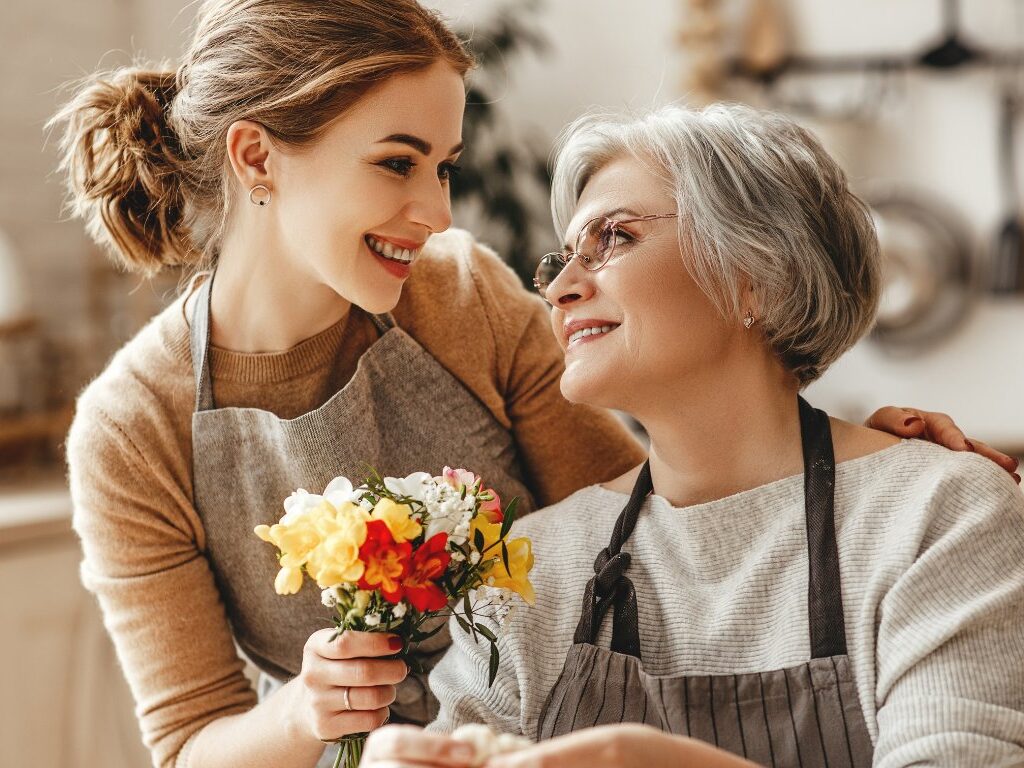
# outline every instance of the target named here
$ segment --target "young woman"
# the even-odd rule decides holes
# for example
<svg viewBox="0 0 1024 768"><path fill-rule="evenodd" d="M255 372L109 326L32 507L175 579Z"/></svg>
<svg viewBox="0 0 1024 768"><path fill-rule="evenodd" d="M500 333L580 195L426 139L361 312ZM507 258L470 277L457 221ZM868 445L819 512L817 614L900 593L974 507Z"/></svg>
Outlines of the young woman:
<svg viewBox="0 0 1024 768"><path fill-rule="evenodd" d="M527 508L555 503L579 488L621 473L642 460L643 452L614 418L599 409L569 404L559 394L562 357L547 328L548 313L496 256L462 232L450 232L449 180L460 152L467 51L442 23L412 0L212 0L201 5L193 43L176 71L127 69L94 77L57 117L67 123L64 162L76 211L126 268L149 273L169 264L215 269L132 339L81 397L67 447L76 526L84 549L83 579L97 595L137 703L144 738L161 766L312 766L330 739L375 728L388 717L426 723L437 713L421 679L408 678L386 635L348 634L332 645L313 590L283 600L272 592L275 558L252 533L254 525L276 519L282 499L295 487L318 489L337 473L356 478L367 462L388 475L461 464L483 475L504 497L521 496ZM875 416L899 435L929 432L954 449L967 447L963 437L945 416L885 409ZM280 689L259 701L245 676L235 643Z"/></svg>
<svg viewBox="0 0 1024 768"><path fill-rule="evenodd" d="M461 633L429 679L442 705L437 731L474 721L535 738L541 744L488 762L488 768L655 768L675 766L1004 766L1024 764L1024 498L1007 475L982 459L829 418L798 395L871 326L878 300L880 260L871 218L838 167L813 137L786 118L721 104L698 112L671 107L634 119L592 118L578 123L565 140L555 165L553 208L567 245L542 263L536 281L553 308L551 325L566 356L561 391L573 402L620 409L636 417L652 437L649 461L614 480L586 488L518 523L534 542L536 607L518 611L499 639L502 653L496 680L488 687L488 654ZM363 765L462 766L453 741L400 726L371 734Z"/></svg>

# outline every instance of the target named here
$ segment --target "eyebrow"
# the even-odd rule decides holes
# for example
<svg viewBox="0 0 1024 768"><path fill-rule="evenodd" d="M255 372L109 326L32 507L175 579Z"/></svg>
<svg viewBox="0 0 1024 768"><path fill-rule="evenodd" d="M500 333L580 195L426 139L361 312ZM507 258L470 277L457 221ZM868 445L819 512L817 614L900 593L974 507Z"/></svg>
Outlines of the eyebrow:
<svg viewBox="0 0 1024 768"><path fill-rule="evenodd" d="M618 215L623 214L633 217L640 217L644 215L629 207L621 206L588 218L584 224L596 218L612 218ZM572 250L573 246L566 243L563 246L563 253Z"/></svg>
<svg viewBox="0 0 1024 768"><path fill-rule="evenodd" d="M415 149L423 155L428 155L432 152L432 147L431 143L419 137L412 135L398 133L400 134L392 134L378 141L377 143L397 143L406 145ZM464 142L460 142L450 150L448 154L452 155L462 151L464 147Z"/></svg>

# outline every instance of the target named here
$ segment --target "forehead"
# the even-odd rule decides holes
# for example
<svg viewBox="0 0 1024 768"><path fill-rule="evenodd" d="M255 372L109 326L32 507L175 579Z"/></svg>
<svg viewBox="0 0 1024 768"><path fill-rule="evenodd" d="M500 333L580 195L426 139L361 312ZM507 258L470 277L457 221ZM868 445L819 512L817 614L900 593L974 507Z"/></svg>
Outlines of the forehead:
<svg viewBox="0 0 1024 768"><path fill-rule="evenodd" d="M675 210L675 203L662 180L646 165L634 157L621 157L613 160L593 174L582 191L574 214L565 234L574 233L585 223L595 217L623 208L633 211L638 215L667 213ZM625 218L629 214L619 214L618 218Z"/></svg>
<svg viewBox="0 0 1024 768"><path fill-rule="evenodd" d="M386 136L397 134L405 134L426 138L442 155L461 141L463 115L465 104L465 88L463 78L450 66L442 61L421 70L392 76L371 90L341 116L336 125L338 131L352 138L375 142Z"/></svg>

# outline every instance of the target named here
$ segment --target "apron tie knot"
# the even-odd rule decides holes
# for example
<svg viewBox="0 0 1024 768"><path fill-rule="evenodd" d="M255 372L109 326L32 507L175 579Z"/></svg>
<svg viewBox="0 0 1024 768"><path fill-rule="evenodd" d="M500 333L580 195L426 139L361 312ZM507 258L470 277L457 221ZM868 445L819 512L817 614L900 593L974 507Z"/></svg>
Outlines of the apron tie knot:
<svg viewBox="0 0 1024 768"><path fill-rule="evenodd" d="M607 597L612 595L626 570L630 567L631 559L629 553L621 552L612 555L606 546L599 554L594 565L596 576L594 584L594 596L598 599Z"/></svg>

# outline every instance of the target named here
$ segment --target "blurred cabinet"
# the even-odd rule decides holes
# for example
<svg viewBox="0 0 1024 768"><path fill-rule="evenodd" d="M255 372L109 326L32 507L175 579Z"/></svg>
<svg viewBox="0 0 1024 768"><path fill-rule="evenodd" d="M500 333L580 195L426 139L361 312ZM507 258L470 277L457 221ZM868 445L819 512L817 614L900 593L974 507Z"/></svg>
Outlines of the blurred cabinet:
<svg viewBox="0 0 1024 768"><path fill-rule="evenodd" d="M144 768L152 763L144 748L133 712L130 693L119 668L111 642L103 627L96 599L82 588L78 573L80 549L70 526L70 500L59 478L0 489L0 590L3 621L0 625L0 656L5 662L0 684L0 744L4 744L0 765L39 768Z"/></svg>

